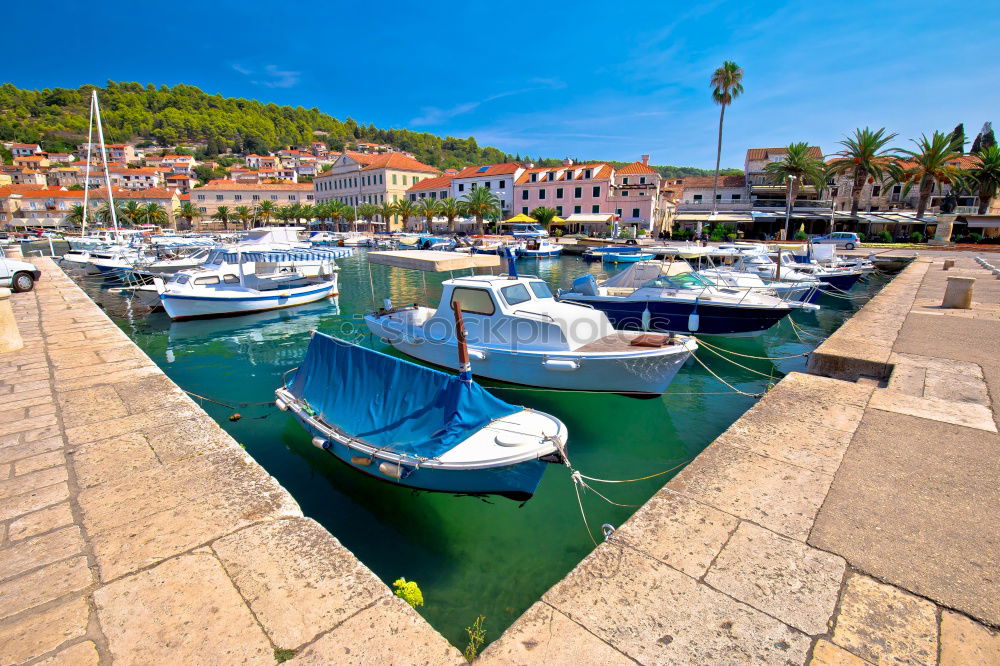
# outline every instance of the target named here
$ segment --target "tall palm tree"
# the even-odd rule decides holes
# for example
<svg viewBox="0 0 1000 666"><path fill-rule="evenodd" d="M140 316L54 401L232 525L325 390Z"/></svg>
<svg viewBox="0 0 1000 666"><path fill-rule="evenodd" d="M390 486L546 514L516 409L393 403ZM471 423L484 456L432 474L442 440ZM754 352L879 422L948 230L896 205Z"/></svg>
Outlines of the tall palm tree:
<svg viewBox="0 0 1000 666"><path fill-rule="evenodd" d="M470 192L465 195L464 199L466 211L476 219L476 232L479 236L484 234L484 228L483 221L485 217L496 216L500 214L500 200L492 191L483 187L474 186Z"/></svg>
<svg viewBox="0 0 1000 666"><path fill-rule="evenodd" d="M889 167L893 156L886 145L896 137L896 133L887 134L884 127L874 131L867 127L863 129L856 129L853 136L839 142L844 148L836 154L836 158L828 165L828 173L832 175L847 174L851 179L851 217L857 217L861 194L865 183L883 182L889 174Z"/></svg>
<svg viewBox="0 0 1000 666"><path fill-rule="evenodd" d="M174 212L175 217L179 217L185 219L187 223L187 229L191 229L193 224L193 220L196 216L200 218L200 213L197 207L189 201L185 202L182 202Z"/></svg>
<svg viewBox="0 0 1000 666"><path fill-rule="evenodd" d="M721 157L722 138L725 108L745 91L742 85L743 71L735 62L726 60L723 65L715 70L710 80L710 85L713 89L712 94L713 101L721 106L718 134L716 167L713 182L712 211L714 215L717 211L717 191ZM698 233L701 233L702 222L698 221Z"/></svg>
<svg viewBox="0 0 1000 666"><path fill-rule="evenodd" d="M343 202L337 201L330 201L327 213L329 218L333 224L334 228L339 231L339 223L343 216L346 206Z"/></svg>
<svg viewBox="0 0 1000 666"><path fill-rule="evenodd" d="M996 145L991 145L981 149L974 157L976 161L970 170L969 175L976 186L979 199L979 214L985 214L991 201L1000 189L1000 148Z"/></svg>
<svg viewBox="0 0 1000 666"><path fill-rule="evenodd" d="M274 215L276 207L274 202L270 200L262 200L257 206L257 210L259 214L264 221L264 226L269 226L271 218Z"/></svg>
<svg viewBox="0 0 1000 666"><path fill-rule="evenodd" d="M360 204L357 208L359 217L367 222L371 223L373 219L380 212L380 207L374 204L368 202Z"/></svg>
<svg viewBox="0 0 1000 666"><path fill-rule="evenodd" d="M76 226L83 227L84 217L84 205L76 204L71 206L70 210L66 217L67 221ZM88 212L87 218L93 217L88 210Z"/></svg>
<svg viewBox="0 0 1000 666"><path fill-rule="evenodd" d="M558 214L556 210L552 208L542 206L534 209L530 212L530 217L534 218L535 220L547 230L551 224L553 220Z"/></svg>
<svg viewBox="0 0 1000 666"><path fill-rule="evenodd" d="M105 225L112 223L113 220L112 209L109 203L105 202L97 212L96 215L96 219L101 223ZM114 211L116 217L120 217L120 211L118 206L116 204Z"/></svg>
<svg viewBox="0 0 1000 666"><path fill-rule="evenodd" d="M344 204L340 211L341 217L348 225L348 229L351 223L357 220L357 211L356 207L350 205Z"/></svg>
<svg viewBox="0 0 1000 666"><path fill-rule="evenodd" d="M390 227L392 219L395 214L395 208L393 202L383 201L379 206L379 214L385 224L384 231L391 231Z"/></svg>
<svg viewBox="0 0 1000 666"><path fill-rule="evenodd" d="M132 226L142 223L142 206L137 201L131 200L121 205L118 212L120 220L127 223Z"/></svg>
<svg viewBox="0 0 1000 666"><path fill-rule="evenodd" d="M961 156L955 149L952 136L935 130L930 138L923 134L919 140L912 140L917 150L900 150L900 161L896 166L896 179L905 184L906 191L916 184L919 194L916 216L919 221L926 211L927 204L936 184L944 185L952 183L954 179L960 175L960 169L948 164Z"/></svg>
<svg viewBox="0 0 1000 666"><path fill-rule="evenodd" d="M463 215L464 207L462 203L451 197L439 200L439 214L447 219L448 233L455 234L455 219Z"/></svg>
<svg viewBox="0 0 1000 666"><path fill-rule="evenodd" d="M786 217L785 235L787 239L789 230L790 212L800 187L808 183L813 184L819 191L824 186L826 175L826 167L822 160L811 155L809 146L807 142L796 142L789 145L783 160L769 163L764 166L764 173L776 184L786 183L786 208L789 213Z"/></svg>
<svg viewBox="0 0 1000 666"><path fill-rule="evenodd" d="M167 223L168 219L167 211L159 204L154 202L148 202L141 207L141 220L146 224L162 226Z"/></svg>
<svg viewBox="0 0 1000 666"><path fill-rule="evenodd" d="M440 204L436 199L424 198L417 203L417 212L426 220L425 231L432 232L433 218L439 214L440 210Z"/></svg>
<svg viewBox="0 0 1000 666"><path fill-rule="evenodd" d="M222 222L224 230L228 230L228 224L232 216L232 214L228 206L223 205L218 207L216 212L212 214L211 218Z"/></svg>
<svg viewBox="0 0 1000 666"><path fill-rule="evenodd" d="M249 222L253 217L253 212L250 207L243 205L236 207L233 212L235 217L241 222L244 229L249 229Z"/></svg>
<svg viewBox="0 0 1000 666"><path fill-rule="evenodd" d="M395 214L399 216L402 228L405 232L409 218L418 214L415 204L405 197L396 201L393 205Z"/></svg>

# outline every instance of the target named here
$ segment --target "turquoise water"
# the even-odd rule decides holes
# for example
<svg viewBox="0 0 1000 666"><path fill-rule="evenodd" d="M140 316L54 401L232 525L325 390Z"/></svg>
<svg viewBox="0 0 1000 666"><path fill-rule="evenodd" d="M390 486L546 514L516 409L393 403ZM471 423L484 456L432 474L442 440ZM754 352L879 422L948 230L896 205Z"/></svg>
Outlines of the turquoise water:
<svg viewBox="0 0 1000 666"><path fill-rule="evenodd" d="M418 492L379 482L351 469L311 445L309 437L290 416L267 406L240 407L241 421L230 422L231 409L206 401L203 407L296 498L305 514L321 523L388 584L401 577L418 582L426 600L420 612L455 645L465 646L464 628L483 614L491 641L594 547L584 525L567 468L550 465L535 496L526 503ZM100 278L77 278L123 330L183 389L229 405L270 402L284 372L302 360L311 328L342 336L356 335L362 343L388 352L389 348L356 332L364 327L358 316L373 305L367 265L363 252L340 262L340 298L286 310L234 318L172 323L163 313L151 313L111 292ZM612 480L641 477L687 463L753 404L753 399L733 393L690 359L662 399L640 400L608 394L580 394L488 385L505 400L554 414L569 426L569 454L575 467L588 475ZM390 296L395 304L417 301L437 303L442 277L418 273L374 266L371 274L377 299ZM718 374L745 392L757 393L786 372L804 370L804 357L773 362L738 360L767 376L759 376L703 351L698 356ZM854 288L855 301L824 297L820 313L794 313L795 322L813 334L829 334L884 282L877 278ZM816 345L800 341L786 321L760 338L710 342L744 354L777 357L805 352ZM584 272L601 273L605 267L572 257L519 263L520 272L535 272L557 289ZM594 539L600 540L601 524L621 525L635 508L613 506L587 492L582 501ZM621 504L640 505L671 477L667 475L642 482L596 486L604 495Z"/></svg>

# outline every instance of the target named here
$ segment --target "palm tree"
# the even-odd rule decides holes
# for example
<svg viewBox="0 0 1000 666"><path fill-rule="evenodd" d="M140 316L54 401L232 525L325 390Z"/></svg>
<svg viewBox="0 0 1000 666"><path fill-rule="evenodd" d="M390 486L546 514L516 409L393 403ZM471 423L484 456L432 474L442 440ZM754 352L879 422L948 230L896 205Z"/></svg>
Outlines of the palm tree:
<svg viewBox="0 0 1000 666"><path fill-rule="evenodd" d="M393 205L395 213L399 216L402 228L405 232L409 218L417 214L417 209L414 203L405 197L396 201Z"/></svg>
<svg viewBox="0 0 1000 666"><path fill-rule="evenodd" d="M726 60L722 66L715 70L710 80L710 85L713 89L712 94L713 101L721 106L718 134L716 165L713 184L712 209L714 215L717 211L717 190L721 158L722 135L725 109L740 95L745 91L742 85L743 71L735 62ZM701 233L702 224L699 220L697 232Z"/></svg>
<svg viewBox="0 0 1000 666"><path fill-rule="evenodd" d="M128 201L119 208L118 213L120 220L126 222L132 226L136 226L142 222L142 206L136 201Z"/></svg>
<svg viewBox="0 0 1000 666"><path fill-rule="evenodd" d="M379 206L379 214L382 218L382 220L385 224L385 228L384 231L391 231L390 226L392 217L395 215L395 208L393 202L382 202Z"/></svg>
<svg viewBox="0 0 1000 666"><path fill-rule="evenodd" d="M500 215L500 201L496 194L489 190L483 187L474 186L470 192L465 195L464 199L466 211L476 219L476 233L482 236L484 232L483 221L485 217Z"/></svg>
<svg viewBox="0 0 1000 666"><path fill-rule="evenodd" d="M189 201L187 202L182 202L174 212L175 216L186 220L188 229L192 228L192 222L195 217L200 217L200 213L197 208Z"/></svg>
<svg viewBox="0 0 1000 666"><path fill-rule="evenodd" d="M76 204L71 206L70 211L66 216L67 221L76 226L83 227L84 217L84 205ZM93 217L88 210L88 212L87 218Z"/></svg>
<svg viewBox="0 0 1000 666"><path fill-rule="evenodd" d="M976 186L979 197L979 214L985 214L991 201L1000 188L1000 148L996 145L991 145L981 149L974 157L976 161L969 173L970 178Z"/></svg>
<svg viewBox="0 0 1000 666"><path fill-rule="evenodd" d="M789 230L790 213L801 184L811 183L819 190L824 186L826 175L826 167L822 160L811 155L809 146L807 142L797 142L789 145L783 160L769 163L764 166L764 172L776 184L786 183L786 213L785 235L787 239Z"/></svg>
<svg viewBox="0 0 1000 666"><path fill-rule="evenodd" d="M839 142L844 148L836 154L836 158L829 164L828 171L830 175L848 174L851 179L851 217L857 217L861 194L865 183L883 182L890 173L889 168L893 155L884 147L896 137L896 133L886 134L885 127L874 131L867 127L863 129L856 129L853 136Z"/></svg>
<svg viewBox="0 0 1000 666"><path fill-rule="evenodd" d="M362 203L357 208L359 217L367 222L371 223L373 219L380 211L380 207L371 203Z"/></svg>
<svg viewBox="0 0 1000 666"><path fill-rule="evenodd" d="M168 216L166 211L160 204L153 202L148 202L141 207L141 220L146 224L162 226L168 221Z"/></svg>
<svg viewBox="0 0 1000 666"><path fill-rule="evenodd" d="M330 201L327 213L335 228L335 230L339 231L339 221L343 218L343 214L346 206L343 202L337 201Z"/></svg>
<svg viewBox="0 0 1000 666"><path fill-rule="evenodd" d="M357 218L357 209L353 206L348 205L344 204L340 212L341 218L349 225L354 222Z"/></svg>
<svg viewBox="0 0 1000 666"><path fill-rule="evenodd" d="M426 226L425 230L428 232L432 232L433 219L440 211L440 204L436 199L424 198L418 202L417 211L420 215L424 217L426 221Z"/></svg>
<svg viewBox="0 0 1000 666"><path fill-rule="evenodd" d="M541 206L543 207L538 207L531 211L530 216L535 219L536 222L542 225L547 231L554 218L558 215L556 210L552 208Z"/></svg>
<svg viewBox="0 0 1000 666"><path fill-rule="evenodd" d="M275 205L273 201L269 200L263 200L257 205L257 209L260 215L264 220L265 226L268 226L271 218L275 212Z"/></svg>
<svg viewBox="0 0 1000 666"><path fill-rule="evenodd" d="M447 219L448 231L451 235L455 233L455 219L463 215L464 205L454 198L449 197L438 201L439 210L439 214Z"/></svg>
<svg viewBox="0 0 1000 666"><path fill-rule="evenodd" d="M112 208L108 202L105 202L97 212L96 217L99 222L105 225L113 222ZM115 217L120 217L120 212L117 204L114 208Z"/></svg>
<svg viewBox="0 0 1000 666"><path fill-rule="evenodd" d="M228 224L231 217L231 213L228 206L223 205L218 207L216 212L212 214L211 218L220 221L223 223L224 230L228 230Z"/></svg>
<svg viewBox="0 0 1000 666"><path fill-rule="evenodd" d="M919 221L925 213L927 204L936 184L951 184L954 179L960 175L960 169L948 164L961 156L955 149L952 136L935 130L930 138L923 134L919 140L912 140L918 150L900 150L901 161L896 166L896 179L905 184L906 192L914 185L918 186L919 197L916 216Z"/></svg>
<svg viewBox="0 0 1000 666"><path fill-rule="evenodd" d="M242 224L244 229L249 229L249 222L253 217L253 211L248 206L242 205L234 208L234 215Z"/></svg>

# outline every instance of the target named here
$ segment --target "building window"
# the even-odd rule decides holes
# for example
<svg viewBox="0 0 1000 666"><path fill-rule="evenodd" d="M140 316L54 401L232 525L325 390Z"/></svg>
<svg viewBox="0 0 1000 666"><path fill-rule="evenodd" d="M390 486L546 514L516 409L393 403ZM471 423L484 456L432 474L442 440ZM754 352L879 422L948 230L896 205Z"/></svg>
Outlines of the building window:
<svg viewBox="0 0 1000 666"><path fill-rule="evenodd" d="M489 190L490 189L490 183L489 181L485 181L484 184L485 189Z"/></svg>
<svg viewBox="0 0 1000 666"><path fill-rule="evenodd" d="M733 201L737 201L741 200L741 195L739 194L732 194L731 196L731 200Z"/></svg>
<svg viewBox="0 0 1000 666"><path fill-rule="evenodd" d="M306 199L310 201L313 200L314 200L314 196L312 195L306 195Z"/></svg>
<svg viewBox="0 0 1000 666"><path fill-rule="evenodd" d="M574 190L574 198L580 198L582 195L582 188L580 187L575 187Z"/></svg>
<svg viewBox="0 0 1000 666"><path fill-rule="evenodd" d="M524 208L523 206L521 211L522 213L527 215L528 213L528 207L525 206Z"/></svg>
<svg viewBox="0 0 1000 666"><path fill-rule="evenodd" d="M504 189L505 185L505 181L502 180L498 182L498 189Z"/></svg>
<svg viewBox="0 0 1000 666"><path fill-rule="evenodd" d="M598 186L594 186L592 192L592 196L597 197L601 196L600 195L600 187Z"/></svg>
<svg viewBox="0 0 1000 666"><path fill-rule="evenodd" d="M588 169L584 171L584 178L586 179L590 179L591 177L591 173L592 173L590 169Z"/></svg>
<svg viewBox="0 0 1000 666"><path fill-rule="evenodd" d="M592 213L596 214L600 212L599 209L600 209L599 205L596 205L596 204L592 206Z"/></svg>
<svg viewBox="0 0 1000 666"><path fill-rule="evenodd" d="M417 198L416 194L411 194L410 197L411 201L413 201L415 202Z"/></svg>
<svg viewBox="0 0 1000 666"><path fill-rule="evenodd" d="M463 192L464 190L464 183L460 183L459 185L458 183L458 190L459 192Z"/></svg>
<svg viewBox="0 0 1000 666"><path fill-rule="evenodd" d="M205 213L207 212L207 208L205 207L200 207L199 210L201 213Z"/></svg>
<svg viewBox="0 0 1000 666"><path fill-rule="evenodd" d="M295 201L296 199L296 195L288 195L288 200L291 201Z"/></svg>
<svg viewBox="0 0 1000 666"><path fill-rule="evenodd" d="M532 173L531 175L530 173L530 182L537 182L537 175L536 173Z"/></svg>
<svg viewBox="0 0 1000 666"><path fill-rule="evenodd" d="M563 214L563 206L560 205L556 207L557 213L557 215L561 217Z"/></svg>
<svg viewBox="0 0 1000 666"><path fill-rule="evenodd" d="M522 199L524 200L528 200L529 196L529 191L525 189L526 190L522 190Z"/></svg>
<svg viewBox="0 0 1000 666"><path fill-rule="evenodd" d="M198 196L197 194L197 199L200 201L204 201L205 199L205 195L199 194Z"/></svg>
<svg viewBox="0 0 1000 666"><path fill-rule="evenodd" d="M537 197L540 199L544 199L546 193L544 188L540 188L538 191L539 196Z"/></svg>
<svg viewBox="0 0 1000 666"><path fill-rule="evenodd" d="M695 194L694 196L693 194L693 202L697 203L701 203L702 201L703 195L699 194Z"/></svg>
<svg viewBox="0 0 1000 666"><path fill-rule="evenodd" d="M880 185L873 185L871 195L874 199L874 197L878 197L880 195L881 187Z"/></svg>
<svg viewBox="0 0 1000 666"><path fill-rule="evenodd" d="M557 188L556 191L556 199L562 199L563 197L563 188Z"/></svg>
<svg viewBox="0 0 1000 666"><path fill-rule="evenodd" d="M640 184L645 184L646 182L646 178L644 177L640 177Z"/></svg>
<svg viewBox="0 0 1000 666"><path fill-rule="evenodd" d="M640 209L636 208L632 208L632 218L639 218L640 214Z"/></svg>
<svg viewBox="0 0 1000 666"><path fill-rule="evenodd" d="M624 177L622 181L623 186L624 185L628 185L629 183L629 179L628 177Z"/></svg>
<svg viewBox="0 0 1000 666"><path fill-rule="evenodd" d="M215 195L216 202L217 201L223 201L223 195Z"/></svg>
<svg viewBox="0 0 1000 666"><path fill-rule="evenodd" d="M716 194L716 199L717 201L721 201L722 197L722 195L720 194Z"/></svg>
<svg viewBox="0 0 1000 666"><path fill-rule="evenodd" d="M581 211L582 207L579 205L575 205L574 208L574 214L578 214L582 212Z"/></svg>
<svg viewBox="0 0 1000 666"><path fill-rule="evenodd" d="M234 200L237 201L241 201L243 196L238 194L234 196Z"/></svg>
<svg viewBox="0 0 1000 666"><path fill-rule="evenodd" d="M256 194L255 194L251 196L253 201L258 201L260 197Z"/></svg>
<svg viewBox="0 0 1000 666"><path fill-rule="evenodd" d="M278 196L276 195L271 195L270 197L272 201L276 201L278 200Z"/></svg>
<svg viewBox="0 0 1000 666"><path fill-rule="evenodd" d="M620 218L622 213L622 209L618 208L617 210L616 208L616 216Z"/></svg>

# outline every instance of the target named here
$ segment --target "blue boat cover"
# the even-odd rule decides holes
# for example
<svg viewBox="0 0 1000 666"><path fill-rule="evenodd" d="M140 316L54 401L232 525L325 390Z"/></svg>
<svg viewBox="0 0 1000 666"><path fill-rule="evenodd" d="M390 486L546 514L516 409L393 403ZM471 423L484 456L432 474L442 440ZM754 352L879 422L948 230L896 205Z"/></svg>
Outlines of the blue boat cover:
<svg viewBox="0 0 1000 666"><path fill-rule="evenodd" d="M312 337L304 361L294 373L287 387L296 398L303 399L326 422L374 446L399 453L431 458L447 452L492 421L522 410L493 396L475 382L465 384L458 377L428 368L316 332Z"/></svg>
<svg viewBox="0 0 1000 666"><path fill-rule="evenodd" d="M342 258L353 255L353 248L290 248L279 250L243 251L228 251L223 254L223 258L227 263L252 262L259 262L263 263L274 262L312 261L323 261Z"/></svg>

